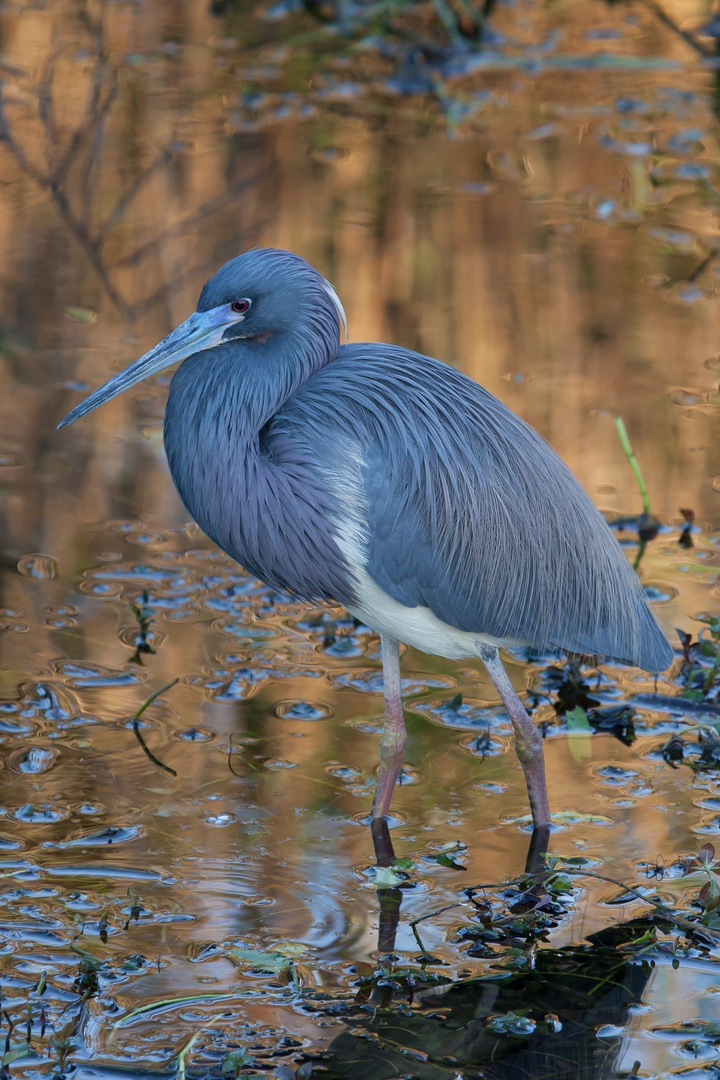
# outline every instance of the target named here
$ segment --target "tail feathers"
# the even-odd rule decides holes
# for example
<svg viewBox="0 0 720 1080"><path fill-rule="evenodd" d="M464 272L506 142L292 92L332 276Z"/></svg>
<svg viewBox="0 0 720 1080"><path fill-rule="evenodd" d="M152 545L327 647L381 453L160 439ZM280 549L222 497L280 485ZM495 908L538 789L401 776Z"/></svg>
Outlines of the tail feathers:
<svg viewBox="0 0 720 1080"><path fill-rule="evenodd" d="M641 595L633 612L626 613L622 627L588 627L588 634L577 635L577 640L573 642L562 642L561 647L572 652L597 654L638 667L650 673L659 673L665 671L673 661L674 653L665 635L648 604Z"/></svg>
<svg viewBox="0 0 720 1080"><path fill-rule="evenodd" d="M641 631L637 659L632 661L638 666L651 673L657 673L667 670L674 658L674 653L663 631L659 625L650 607L645 603L643 611L644 618L641 622Z"/></svg>

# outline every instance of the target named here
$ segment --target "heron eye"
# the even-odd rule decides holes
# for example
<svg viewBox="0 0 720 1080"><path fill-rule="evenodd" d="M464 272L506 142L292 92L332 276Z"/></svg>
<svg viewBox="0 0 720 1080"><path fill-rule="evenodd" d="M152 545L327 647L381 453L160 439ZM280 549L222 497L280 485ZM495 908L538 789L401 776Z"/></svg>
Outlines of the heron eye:
<svg viewBox="0 0 720 1080"><path fill-rule="evenodd" d="M240 299L242 300L237 300L231 303L231 309L234 313L243 314L247 312L251 305L251 301L248 299Z"/></svg>

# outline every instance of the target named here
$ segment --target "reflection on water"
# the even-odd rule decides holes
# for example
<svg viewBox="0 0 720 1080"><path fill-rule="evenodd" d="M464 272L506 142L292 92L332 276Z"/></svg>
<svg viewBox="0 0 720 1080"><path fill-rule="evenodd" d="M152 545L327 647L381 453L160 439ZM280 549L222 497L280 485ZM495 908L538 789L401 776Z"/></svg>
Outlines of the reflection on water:
<svg viewBox="0 0 720 1080"><path fill-rule="evenodd" d="M216 1075L231 1052L248 1054L261 1074L329 1046L328 1075L385 1076L371 1051L408 1012L403 1066L412 1077L469 1076L485 1067L489 1017L534 1007L520 946L511 978L400 1001L358 1040L358 971L389 950L417 973L424 954L438 979L478 979L494 969L459 933L473 913L462 889L520 874L527 858L526 799L504 716L479 665L405 653L403 670L410 736L391 838L406 877L378 879L368 820L382 711L378 639L339 611L310 611L248 578L191 525L170 484L159 435L167 378L158 378L59 434L54 426L83 393L142 352L193 310L201 284L222 261L257 243L298 250L336 284L348 312L352 339L385 339L447 359L478 379L549 438L605 512L634 516L642 507L611 418L621 411L663 528L640 569L672 640L677 626L697 637L696 614L718 610L719 378L717 224L720 154L710 71L649 10L587 2L544 10L527 4L497 10L497 42L481 66L448 83L448 109L418 97L387 97L368 49L349 58L358 94L342 91L347 65L329 55L316 79L308 54L294 67L247 9L213 17L202 4L7 5L0 14L3 121L0 448L3 553L2 582L0 991L19 1046L31 1001L33 1054L11 1065L27 1075L50 1075L67 1058L89 1077L92 1062ZM677 669L660 681L618 666L582 672L594 733L568 729L556 710L558 658L516 658L509 667L548 731L548 773L558 825L550 847L627 882L661 854L668 864L720 833L717 772L694 771L664 748L677 735L713 764L696 731L717 704L678 703ZM717 952L692 949L650 971L625 961L613 976L625 995L609 1020L588 1000L579 1030L589 1076L664 1074L691 1064L693 1077L710 1077ZM619 919L611 887L590 878L577 887L549 940L560 952L535 966L549 996L564 966L608 959L578 943ZM531 1013L544 1049L518 1049L519 1032L496 1031L503 1061L490 1076L540 1075L554 1033ZM465 993L480 1033L476 1053L435 1035ZM176 778L143 756L131 719L148 694L177 678L139 720L144 742ZM700 23L704 5L667 2L676 19ZM695 511L694 547L681 549L682 508ZM422 954L410 921L450 906L422 923ZM631 703L634 743L620 708ZM636 535L621 533L632 557Z"/></svg>

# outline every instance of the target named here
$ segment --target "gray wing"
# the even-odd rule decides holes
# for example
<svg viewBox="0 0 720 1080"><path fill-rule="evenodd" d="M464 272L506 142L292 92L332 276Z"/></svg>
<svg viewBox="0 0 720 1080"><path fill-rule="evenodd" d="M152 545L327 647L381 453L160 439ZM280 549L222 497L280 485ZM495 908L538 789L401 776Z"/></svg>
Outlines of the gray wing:
<svg viewBox="0 0 720 1080"><path fill-rule="evenodd" d="M315 374L292 400L295 421L305 432L316 460L334 454L341 475L343 455L361 448L367 571L387 593L405 606L428 606L436 616L458 629L529 641L535 647L605 655L654 671L665 670L674 655L650 608L633 569L600 513L551 447L532 429L476 383L441 362L401 349L374 343L342 347L337 359Z"/></svg>

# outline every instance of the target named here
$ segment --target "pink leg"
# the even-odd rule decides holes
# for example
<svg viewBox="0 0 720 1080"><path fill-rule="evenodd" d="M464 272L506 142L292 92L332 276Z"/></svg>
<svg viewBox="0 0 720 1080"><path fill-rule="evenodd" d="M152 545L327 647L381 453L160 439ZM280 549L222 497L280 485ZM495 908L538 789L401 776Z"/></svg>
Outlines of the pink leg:
<svg viewBox="0 0 720 1080"><path fill-rule="evenodd" d="M537 728L528 715L514 688L500 659L497 649L488 647L481 650L480 655L494 685L511 719L515 733L515 746L525 777L534 827L548 826L550 822L550 812L547 791L542 738Z"/></svg>
<svg viewBox="0 0 720 1080"><path fill-rule="evenodd" d="M395 784L401 768L406 740L406 733L401 692L399 645L395 639L381 634L384 683L385 717L385 725L381 743L381 759L372 811L372 820L386 818Z"/></svg>

